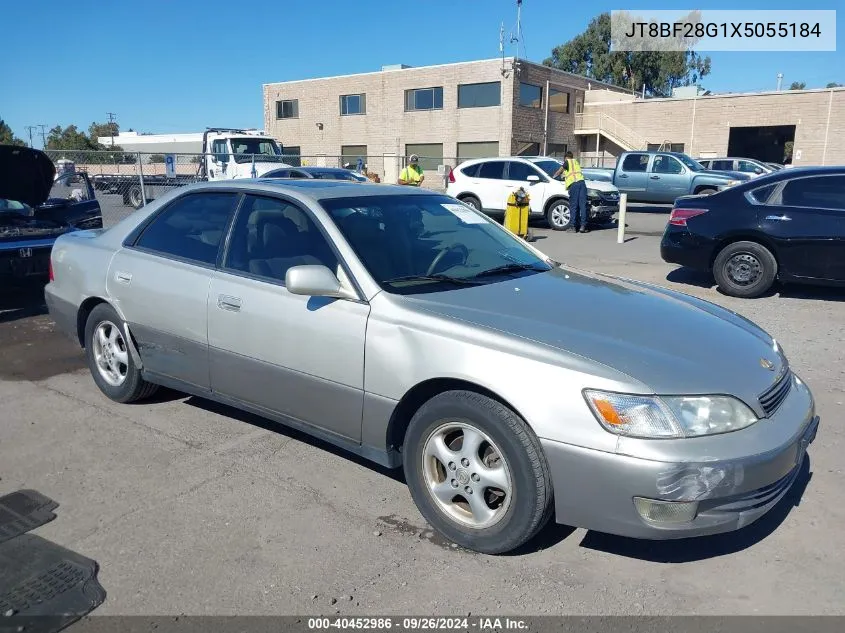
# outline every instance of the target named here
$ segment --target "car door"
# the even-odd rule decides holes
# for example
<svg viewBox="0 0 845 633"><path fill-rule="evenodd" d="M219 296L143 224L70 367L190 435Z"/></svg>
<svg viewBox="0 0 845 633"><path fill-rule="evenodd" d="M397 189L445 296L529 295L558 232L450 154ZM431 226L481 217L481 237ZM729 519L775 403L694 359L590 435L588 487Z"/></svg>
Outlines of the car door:
<svg viewBox="0 0 845 633"><path fill-rule="evenodd" d="M781 269L789 275L811 279L845 281L845 176L839 175L792 177L780 187L762 207L761 218L761 228L776 241Z"/></svg>
<svg viewBox="0 0 845 633"><path fill-rule="evenodd" d="M479 168L475 179L479 184L475 185L483 210L504 211L510 191L505 176L506 160L493 160L482 163Z"/></svg>
<svg viewBox="0 0 845 633"><path fill-rule="evenodd" d="M130 235L113 258L108 271L107 288L109 295L126 319L137 342L142 362L146 371L205 389L209 388L207 329L207 308L209 287L222 243L239 195L232 192L204 191L186 194L176 198Z"/></svg>
<svg viewBox="0 0 845 633"><path fill-rule="evenodd" d="M68 224L78 229L97 228L102 227L102 219L101 208L87 174L81 173L67 173L56 178L46 201L38 207L37 213L38 219L53 221L60 224Z"/></svg>
<svg viewBox="0 0 845 633"><path fill-rule="evenodd" d="M649 201L672 203L680 196L689 193L689 176L686 169L679 160L669 154L659 154L654 156L649 172L647 188Z"/></svg>
<svg viewBox="0 0 845 633"><path fill-rule="evenodd" d="M220 394L355 441L360 441L363 408L364 345L369 306L364 302L293 295L285 289L285 272L292 266L304 264L323 264L335 272L341 271L338 256L310 213L299 204L280 198L248 195L239 209L221 267L213 276L208 297L208 324L211 388Z"/></svg>
<svg viewBox="0 0 845 633"><path fill-rule="evenodd" d="M646 153L638 153L634 152L626 155L622 163L618 168L614 183L620 191L628 194L629 199L634 200L645 200L647 196L648 172L648 168L650 160L650 154Z"/></svg>
<svg viewBox="0 0 845 633"><path fill-rule="evenodd" d="M522 187L528 192L531 212L543 214L546 195L546 185L548 178L532 165L519 161L507 161L507 167L505 184L507 189L506 200L510 193ZM527 179L532 175L538 179L532 182Z"/></svg>
<svg viewBox="0 0 845 633"><path fill-rule="evenodd" d="M227 139L213 139L212 144L211 153L209 157L210 167L208 176L209 180L222 180L228 178L230 157Z"/></svg>

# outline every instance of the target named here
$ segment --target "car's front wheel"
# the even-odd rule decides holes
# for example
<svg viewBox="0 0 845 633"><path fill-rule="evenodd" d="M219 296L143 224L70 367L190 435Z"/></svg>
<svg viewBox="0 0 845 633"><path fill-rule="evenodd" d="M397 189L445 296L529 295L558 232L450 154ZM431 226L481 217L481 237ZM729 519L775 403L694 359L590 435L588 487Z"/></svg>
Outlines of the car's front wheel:
<svg viewBox="0 0 845 633"><path fill-rule="evenodd" d="M522 419L505 405L478 393L466 391L451 391L437 395L422 406L411 420L404 443L404 469L411 495L423 516L431 525L452 542L471 550L491 554L503 553L515 549L530 540L549 520L553 506L552 487L547 463L538 439Z"/></svg>
<svg viewBox="0 0 845 633"><path fill-rule="evenodd" d="M546 218L549 225L553 230L561 231L570 228L572 221L571 213L568 201L560 199L552 202L549 206L546 213Z"/></svg>
<svg viewBox="0 0 845 633"><path fill-rule="evenodd" d="M464 203L472 207L478 211L482 211L481 204L479 199L473 196L465 196L459 199Z"/></svg>
<svg viewBox="0 0 845 633"><path fill-rule="evenodd" d="M127 342L128 336L124 330L120 317L110 305L103 303L96 306L88 316L85 331L85 344L87 360L93 379L101 391L112 400L123 403L127 403L148 397L156 391L158 386L144 380L130 353Z"/></svg>
<svg viewBox="0 0 845 633"><path fill-rule="evenodd" d="M713 268L714 277L720 290L726 294L734 297L751 298L758 297L770 289L774 283L777 273L777 261L771 252L765 247L759 243L747 241L741 241L730 244L721 250L714 261Z"/></svg>

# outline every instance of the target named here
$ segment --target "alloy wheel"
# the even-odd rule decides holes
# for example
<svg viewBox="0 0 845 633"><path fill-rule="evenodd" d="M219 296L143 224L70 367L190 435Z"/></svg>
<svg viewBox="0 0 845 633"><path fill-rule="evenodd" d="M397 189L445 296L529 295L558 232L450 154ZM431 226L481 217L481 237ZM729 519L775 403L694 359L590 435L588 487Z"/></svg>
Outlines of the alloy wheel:
<svg viewBox="0 0 845 633"><path fill-rule="evenodd" d="M110 321L103 321L96 327L92 339L92 346L98 372L103 379L110 385L117 387L123 384L127 377L129 358L126 343L118 327Z"/></svg>

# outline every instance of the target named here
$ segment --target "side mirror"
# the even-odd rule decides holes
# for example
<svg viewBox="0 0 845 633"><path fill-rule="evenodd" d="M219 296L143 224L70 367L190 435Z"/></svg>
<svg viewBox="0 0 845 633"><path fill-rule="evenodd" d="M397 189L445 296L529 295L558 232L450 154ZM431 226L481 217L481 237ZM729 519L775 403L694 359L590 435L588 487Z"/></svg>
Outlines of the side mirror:
<svg viewBox="0 0 845 633"><path fill-rule="evenodd" d="M759 175L763 173L763 169L759 167L757 167L756 169L755 167L754 173Z"/></svg>
<svg viewBox="0 0 845 633"><path fill-rule="evenodd" d="M341 298L354 298L356 297L344 288L337 277L328 267L321 265L301 265L292 267L286 272L285 284L288 291L292 294L310 296Z"/></svg>
<svg viewBox="0 0 845 633"><path fill-rule="evenodd" d="M532 174L527 177L527 181L530 182L535 183L540 181L540 180L539 176L535 175Z"/></svg>

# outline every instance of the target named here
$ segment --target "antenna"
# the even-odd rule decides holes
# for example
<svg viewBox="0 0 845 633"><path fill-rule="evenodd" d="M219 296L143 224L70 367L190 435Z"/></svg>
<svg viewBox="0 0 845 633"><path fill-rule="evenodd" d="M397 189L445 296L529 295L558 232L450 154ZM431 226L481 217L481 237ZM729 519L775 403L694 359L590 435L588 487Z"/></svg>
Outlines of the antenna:
<svg viewBox="0 0 845 633"><path fill-rule="evenodd" d="M502 22L500 27L499 42L499 50L501 54L502 60L502 66L501 73L504 78L507 78L509 75L509 70L506 65L505 58L505 52L504 41L505 35L504 22Z"/></svg>
<svg viewBox="0 0 845 633"><path fill-rule="evenodd" d="M517 74L521 71L519 62L520 52L520 41L522 44L523 57L527 58L527 54L524 43L524 35L522 29L521 14L522 4L522 0L517 0L517 21L514 30L511 31L510 43L516 46L516 51L514 57L514 69Z"/></svg>

